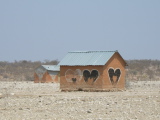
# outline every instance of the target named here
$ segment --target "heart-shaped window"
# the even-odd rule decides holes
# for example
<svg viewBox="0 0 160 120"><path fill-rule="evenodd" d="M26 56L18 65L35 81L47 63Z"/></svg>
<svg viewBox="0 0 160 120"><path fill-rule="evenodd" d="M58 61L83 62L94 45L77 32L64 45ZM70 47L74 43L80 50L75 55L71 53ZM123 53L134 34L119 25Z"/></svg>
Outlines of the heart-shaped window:
<svg viewBox="0 0 160 120"><path fill-rule="evenodd" d="M111 82L113 86L117 85L118 82L120 77L121 73L120 69L115 69L115 70L112 68L111 67L108 71L109 77Z"/></svg>
<svg viewBox="0 0 160 120"><path fill-rule="evenodd" d="M88 70L84 70L83 73L83 75L85 82L88 82L89 79L93 80L94 83L97 79L99 75L98 71L96 70L92 70L91 72Z"/></svg>

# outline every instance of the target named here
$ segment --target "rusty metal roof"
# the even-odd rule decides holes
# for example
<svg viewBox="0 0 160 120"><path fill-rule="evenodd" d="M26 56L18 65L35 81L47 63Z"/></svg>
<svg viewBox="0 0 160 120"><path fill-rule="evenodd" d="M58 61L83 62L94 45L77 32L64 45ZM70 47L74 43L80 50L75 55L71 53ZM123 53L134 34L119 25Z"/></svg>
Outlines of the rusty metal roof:
<svg viewBox="0 0 160 120"><path fill-rule="evenodd" d="M108 61L113 55L113 54L118 51L86 51L82 52L84 51L80 51L78 52L68 52L66 56L62 59L58 65L65 66L80 66L95 65L105 65Z"/></svg>
<svg viewBox="0 0 160 120"><path fill-rule="evenodd" d="M46 70L53 71L60 71L60 66L56 65L42 65L42 68L43 66Z"/></svg>

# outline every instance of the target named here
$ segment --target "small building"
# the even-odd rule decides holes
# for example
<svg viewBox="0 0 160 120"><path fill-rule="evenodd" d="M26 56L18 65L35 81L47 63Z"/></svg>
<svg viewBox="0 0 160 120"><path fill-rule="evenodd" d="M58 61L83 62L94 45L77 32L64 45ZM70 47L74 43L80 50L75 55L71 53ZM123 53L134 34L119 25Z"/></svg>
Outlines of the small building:
<svg viewBox="0 0 160 120"><path fill-rule="evenodd" d="M85 52L68 52L68 53L62 60L58 65L60 66L60 89L63 91L83 90L86 91L104 91L117 90L121 90L125 89L125 72L126 74L125 68L127 64L123 58L121 56L118 51L87 51Z"/></svg>
<svg viewBox="0 0 160 120"><path fill-rule="evenodd" d="M35 69L34 76L34 82L37 83L51 83L49 82L58 83L59 81L59 75L60 67L57 65L42 65L40 66Z"/></svg>

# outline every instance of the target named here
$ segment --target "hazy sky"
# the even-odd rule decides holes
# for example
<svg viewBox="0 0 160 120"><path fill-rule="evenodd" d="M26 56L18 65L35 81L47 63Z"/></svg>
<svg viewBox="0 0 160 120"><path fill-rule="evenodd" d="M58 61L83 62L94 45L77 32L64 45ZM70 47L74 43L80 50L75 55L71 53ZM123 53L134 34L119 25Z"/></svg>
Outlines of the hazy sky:
<svg viewBox="0 0 160 120"><path fill-rule="evenodd" d="M45 59L52 60L56 59L61 60L65 56L68 51L86 51L95 50L93 51L102 50L118 50L124 59L160 59L160 0L0 0L0 61L28 60L35 61L39 60L44 61Z"/></svg>

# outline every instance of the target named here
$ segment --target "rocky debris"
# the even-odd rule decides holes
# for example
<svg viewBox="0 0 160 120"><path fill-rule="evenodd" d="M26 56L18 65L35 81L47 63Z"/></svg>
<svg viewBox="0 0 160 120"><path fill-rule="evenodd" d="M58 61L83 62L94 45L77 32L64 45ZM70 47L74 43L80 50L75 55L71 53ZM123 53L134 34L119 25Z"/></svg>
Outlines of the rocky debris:
<svg viewBox="0 0 160 120"><path fill-rule="evenodd" d="M0 100L0 119L5 120L64 120L121 120L125 120L129 119L138 120L159 120L160 118L160 89L160 85L155 82L154 89L150 88L144 89L147 87L142 84L141 87L130 88L125 91L121 92L81 92L83 91L75 92L59 92L59 84L48 83L46 84L35 84L31 82L25 83L27 82L16 82L16 86L12 87L12 82L0 82L0 90L1 92L0 96L4 96Z"/></svg>

